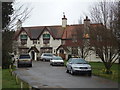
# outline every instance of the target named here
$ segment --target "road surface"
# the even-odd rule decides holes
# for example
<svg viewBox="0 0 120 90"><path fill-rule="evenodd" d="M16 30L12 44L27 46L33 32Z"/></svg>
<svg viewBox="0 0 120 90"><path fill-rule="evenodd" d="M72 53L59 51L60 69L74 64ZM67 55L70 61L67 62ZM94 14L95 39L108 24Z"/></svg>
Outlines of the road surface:
<svg viewBox="0 0 120 90"><path fill-rule="evenodd" d="M90 76L76 75L72 75L65 72L66 71L66 67L60 66L51 66L50 67L49 62L35 61L37 62L33 62L33 67L31 68L18 68L15 72L20 78L28 83L33 86L37 88L118 88L118 83L111 81L107 79L99 78L101 77L94 76L88 77Z"/></svg>

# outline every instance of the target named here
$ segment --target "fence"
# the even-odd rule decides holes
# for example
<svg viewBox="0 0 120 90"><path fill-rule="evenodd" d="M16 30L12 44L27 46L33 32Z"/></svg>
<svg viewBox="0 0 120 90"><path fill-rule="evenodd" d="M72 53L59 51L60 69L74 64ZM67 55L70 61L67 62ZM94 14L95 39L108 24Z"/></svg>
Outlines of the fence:
<svg viewBox="0 0 120 90"><path fill-rule="evenodd" d="M37 88L30 85L28 85L30 84L26 82L21 79L20 78L13 70L11 64L9 67L10 72L13 77L15 77L16 84L19 84L20 85L20 89L23 90L41 90Z"/></svg>

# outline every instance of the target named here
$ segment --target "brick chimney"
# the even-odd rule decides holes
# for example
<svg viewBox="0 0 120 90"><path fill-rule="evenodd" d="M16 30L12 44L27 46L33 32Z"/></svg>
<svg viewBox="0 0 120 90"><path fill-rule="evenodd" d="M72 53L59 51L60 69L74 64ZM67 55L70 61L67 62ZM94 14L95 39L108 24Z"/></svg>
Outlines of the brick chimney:
<svg viewBox="0 0 120 90"><path fill-rule="evenodd" d="M89 34L90 21L90 18L89 20L87 15L85 20L84 18L84 37L88 36Z"/></svg>

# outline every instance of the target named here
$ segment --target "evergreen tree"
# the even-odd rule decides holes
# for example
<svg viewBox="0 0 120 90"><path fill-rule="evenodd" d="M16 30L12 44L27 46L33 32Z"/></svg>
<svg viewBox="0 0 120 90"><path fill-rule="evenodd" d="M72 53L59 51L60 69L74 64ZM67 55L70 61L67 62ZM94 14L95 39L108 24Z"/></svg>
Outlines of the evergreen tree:
<svg viewBox="0 0 120 90"><path fill-rule="evenodd" d="M12 15L13 11L12 2L2 2L2 28L3 32L2 33L2 68L8 68L11 63L11 61L9 53L12 52L12 37L14 32L7 29L6 27L10 21L10 15Z"/></svg>
<svg viewBox="0 0 120 90"><path fill-rule="evenodd" d="M2 2L2 29L4 29L9 22L10 20L10 15L12 15L13 11L12 3L14 2Z"/></svg>

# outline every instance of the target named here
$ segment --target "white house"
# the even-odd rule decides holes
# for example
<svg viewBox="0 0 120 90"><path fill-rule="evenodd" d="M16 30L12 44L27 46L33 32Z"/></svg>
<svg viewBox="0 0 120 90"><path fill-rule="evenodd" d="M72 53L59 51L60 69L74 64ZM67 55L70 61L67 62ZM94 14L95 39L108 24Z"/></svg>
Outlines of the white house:
<svg viewBox="0 0 120 90"><path fill-rule="evenodd" d="M79 55L79 47L77 46L81 45L77 43L80 42L80 43L82 42L78 40L77 42L76 37L78 34L82 36L82 38L84 34L89 40L89 27L95 27L102 24L91 24L90 22L90 18L89 20L87 16L85 20L84 18L84 24L68 25L67 24L67 19L64 14L62 20L62 25L46 26L40 26L24 27L20 27L22 26L20 20L18 22L18 27L16 32L14 36L14 53L18 55L21 53L30 53L30 56L31 54L33 60L37 60L37 57L40 57L41 54L46 52L48 53L52 53L61 56L65 59L66 59L70 56L75 55ZM101 61L97 56L96 58L96 53L91 51L86 59L90 61Z"/></svg>

